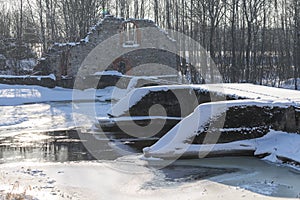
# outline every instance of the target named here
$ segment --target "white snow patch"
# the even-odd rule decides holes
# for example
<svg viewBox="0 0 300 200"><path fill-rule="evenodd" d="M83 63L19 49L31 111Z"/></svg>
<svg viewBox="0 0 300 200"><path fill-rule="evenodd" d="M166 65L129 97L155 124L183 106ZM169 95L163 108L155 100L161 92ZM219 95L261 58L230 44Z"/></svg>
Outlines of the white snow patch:
<svg viewBox="0 0 300 200"><path fill-rule="evenodd" d="M85 43L88 43L89 41L89 35L87 35L84 40Z"/></svg>
<svg viewBox="0 0 300 200"><path fill-rule="evenodd" d="M49 78L53 80L56 80L56 78L54 74L51 74L47 76L42 76L26 75L22 76L10 75L0 75L0 78L4 78L9 79L11 78L15 79L19 78L20 79L32 78L36 78L38 80Z"/></svg>
<svg viewBox="0 0 300 200"><path fill-rule="evenodd" d="M99 76L106 76L104 75L109 76L107 75L116 76L123 76L123 74L117 71L109 70L111 71L107 71L95 72L94 75Z"/></svg>
<svg viewBox="0 0 300 200"><path fill-rule="evenodd" d="M135 48L141 46L138 44L125 44L124 42L123 47L126 48Z"/></svg>
<svg viewBox="0 0 300 200"><path fill-rule="evenodd" d="M263 159L268 160L272 162L280 162L278 158L278 157L282 157L290 159L300 163L300 135L299 135L295 133L288 133L277 131L272 131L265 136L256 140L256 148L255 155L267 154L271 154L267 157Z"/></svg>
<svg viewBox="0 0 300 200"><path fill-rule="evenodd" d="M49 74L51 75L47 76L53 80L56 80L56 76L54 74Z"/></svg>

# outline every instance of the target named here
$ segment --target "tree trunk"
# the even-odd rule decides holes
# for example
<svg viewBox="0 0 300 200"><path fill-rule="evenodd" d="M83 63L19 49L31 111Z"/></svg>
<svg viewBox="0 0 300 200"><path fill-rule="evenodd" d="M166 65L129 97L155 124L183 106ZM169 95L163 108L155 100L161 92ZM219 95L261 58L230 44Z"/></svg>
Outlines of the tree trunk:
<svg viewBox="0 0 300 200"><path fill-rule="evenodd" d="M232 48L231 46L232 53L232 57L231 78L231 82L235 82L237 81L236 78L237 67L236 64L236 42L234 41L238 41L236 39L236 14L237 0L232 0L232 11L231 28L231 36L232 42L231 40Z"/></svg>
<svg viewBox="0 0 300 200"><path fill-rule="evenodd" d="M298 0L294 0L294 7L295 11L294 15L295 27L295 37L294 42L295 40L294 51L294 70L295 86L295 90L298 90L298 81L300 69L300 18L299 14L300 10L300 3Z"/></svg>
<svg viewBox="0 0 300 200"><path fill-rule="evenodd" d="M252 25L251 22L246 23L248 24L247 31L247 39L246 56L246 74L245 72L246 81L249 82L250 80L250 59L251 53L252 37L252 27L251 29Z"/></svg>
<svg viewBox="0 0 300 200"><path fill-rule="evenodd" d="M139 18L139 4L138 0L135 0L134 3L134 15L135 19Z"/></svg>

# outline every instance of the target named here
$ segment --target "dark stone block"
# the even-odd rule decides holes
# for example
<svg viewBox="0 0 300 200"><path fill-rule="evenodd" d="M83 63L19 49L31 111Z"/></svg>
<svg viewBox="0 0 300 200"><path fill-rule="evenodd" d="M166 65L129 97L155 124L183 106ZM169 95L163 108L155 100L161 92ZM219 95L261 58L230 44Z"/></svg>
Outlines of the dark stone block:
<svg viewBox="0 0 300 200"><path fill-rule="evenodd" d="M42 79L34 78L29 76L25 78L23 77L6 77L0 78L0 82L1 84L18 85L36 85L50 88L54 88L56 85L56 81L50 78L40 78Z"/></svg>
<svg viewBox="0 0 300 200"><path fill-rule="evenodd" d="M263 137L265 135L272 129L274 130L300 134L300 125L299 121L300 117L300 111L295 107L291 106L287 108L283 107L271 107L246 106L242 107L232 107L228 109L226 113L224 127L220 130L208 129L209 125L213 126L214 123L218 123L220 117L210 122L207 126L204 131L198 132L198 136L189 140L194 144L203 144L204 140L208 136L212 138L219 138L217 143L227 143L241 140L245 140ZM206 140L205 144L210 144L210 140ZM213 144L216 141L212 141Z"/></svg>

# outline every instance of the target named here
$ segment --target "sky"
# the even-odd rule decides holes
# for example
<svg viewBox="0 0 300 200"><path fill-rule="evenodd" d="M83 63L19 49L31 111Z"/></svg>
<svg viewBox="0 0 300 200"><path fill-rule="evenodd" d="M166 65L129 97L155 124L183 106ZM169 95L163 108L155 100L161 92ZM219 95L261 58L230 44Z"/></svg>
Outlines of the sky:
<svg viewBox="0 0 300 200"><path fill-rule="evenodd" d="M0 10L3 5L7 7L10 7L15 5L21 0L0 0L0 7L1 5Z"/></svg>
<svg viewBox="0 0 300 200"><path fill-rule="evenodd" d="M1 3L11 4L16 2L16 0L0 0L0 4Z"/></svg>

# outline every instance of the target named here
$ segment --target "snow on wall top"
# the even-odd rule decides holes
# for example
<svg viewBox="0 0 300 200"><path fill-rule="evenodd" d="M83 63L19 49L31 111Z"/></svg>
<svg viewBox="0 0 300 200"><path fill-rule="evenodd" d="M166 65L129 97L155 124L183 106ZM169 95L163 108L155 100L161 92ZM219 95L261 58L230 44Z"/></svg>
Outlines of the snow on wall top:
<svg viewBox="0 0 300 200"><path fill-rule="evenodd" d="M174 85L158 86L139 88L135 89L130 92L113 107L109 114L113 116L119 116L125 113L130 108L136 104L144 97L151 92L155 92L172 90L189 89L196 90L204 92L210 92L218 94L221 96L229 96L235 99L243 98L244 99L256 99L278 101L283 101L294 102L300 105L300 91L290 90L257 85L249 84L207 84L203 85Z"/></svg>
<svg viewBox="0 0 300 200"><path fill-rule="evenodd" d="M265 86L250 84L240 84L236 83L234 84L223 84L207 85L207 86L210 91L219 92L224 92L224 94L231 95L235 95L249 99L256 99L275 100L283 100L281 99L292 101L300 101L300 92L298 91L279 88Z"/></svg>
<svg viewBox="0 0 300 200"><path fill-rule="evenodd" d="M26 75L22 76L8 75L0 75L0 78L9 79L23 79L30 78L34 78L38 80L45 79L49 79L56 80L56 78L54 74L51 74L47 76L42 76Z"/></svg>

